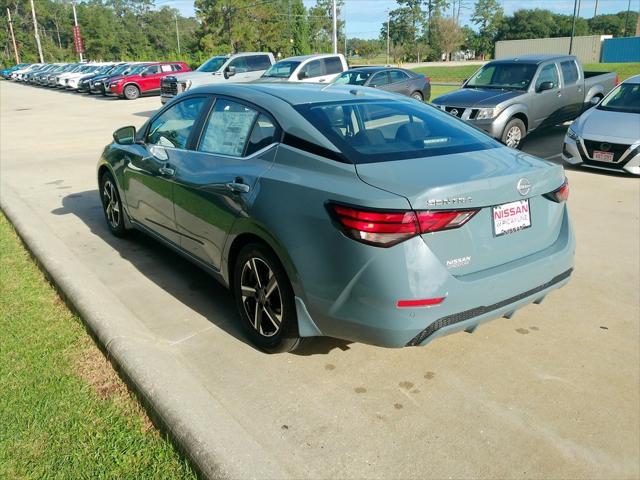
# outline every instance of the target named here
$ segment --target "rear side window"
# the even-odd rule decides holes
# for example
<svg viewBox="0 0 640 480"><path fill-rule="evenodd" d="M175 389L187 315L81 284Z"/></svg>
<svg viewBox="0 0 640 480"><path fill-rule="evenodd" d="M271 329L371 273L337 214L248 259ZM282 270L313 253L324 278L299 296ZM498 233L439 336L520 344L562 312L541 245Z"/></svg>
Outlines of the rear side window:
<svg viewBox="0 0 640 480"><path fill-rule="evenodd" d="M574 61L572 60L570 61L565 61L561 62L561 69L565 84L568 85L574 84L578 79L579 76L577 67Z"/></svg>
<svg viewBox="0 0 640 480"><path fill-rule="evenodd" d="M161 65L161 71L164 72L171 72L172 70L172 69L171 65L167 65L169 64L165 65Z"/></svg>
<svg viewBox="0 0 640 480"><path fill-rule="evenodd" d="M383 101L374 100L341 102L296 106L297 110L322 133L350 160L355 163L366 163L383 162L411 158L428 157L496 148L502 146L485 134L452 117L448 114L429 106L411 102Z"/></svg>
<svg viewBox="0 0 640 480"><path fill-rule="evenodd" d="M271 65L270 58L266 55L257 55L253 56L249 56L247 61L248 63L249 71L254 71L267 70Z"/></svg>
<svg viewBox="0 0 640 480"><path fill-rule="evenodd" d="M171 67L173 71L179 71L183 70L183 66L180 64L172 64Z"/></svg>
<svg viewBox="0 0 640 480"><path fill-rule="evenodd" d="M374 75L374 76L369 83L369 86L373 87L377 87L388 84L389 82L388 74L385 70L384 72L380 72Z"/></svg>
<svg viewBox="0 0 640 480"><path fill-rule="evenodd" d="M391 83L393 83L407 80L409 77L406 73L398 70L394 70L389 72L390 80Z"/></svg>
<svg viewBox="0 0 640 480"><path fill-rule="evenodd" d="M272 120L264 114L260 114L254 125L252 132L249 138L245 154L247 156L252 154L280 140L279 137L278 128Z"/></svg>
<svg viewBox="0 0 640 480"><path fill-rule="evenodd" d="M203 152L239 157L243 155L244 149L258 113L245 105L224 99L217 99L208 119L200 141L199 150Z"/></svg>
<svg viewBox="0 0 640 480"><path fill-rule="evenodd" d="M324 62L326 74L333 74L342 72L343 68L342 63L339 57L329 57L322 60Z"/></svg>
<svg viewBox="0 0 640 480"><path fill-rule="evenodd" d="M194 125L203 107L208 100L203 97L193 97L178 103L166 110L151 123L147 137L147 143L152 144L175 148L186 149L188 140Z"/></svg>
<svg viewBox="0 0 640 480"><path fill-rule="evenodd" d="M322 64L321 60L315 60L310 62L302 68L301 72L305 72L305 78L312 78L324 75Z"/></svg>

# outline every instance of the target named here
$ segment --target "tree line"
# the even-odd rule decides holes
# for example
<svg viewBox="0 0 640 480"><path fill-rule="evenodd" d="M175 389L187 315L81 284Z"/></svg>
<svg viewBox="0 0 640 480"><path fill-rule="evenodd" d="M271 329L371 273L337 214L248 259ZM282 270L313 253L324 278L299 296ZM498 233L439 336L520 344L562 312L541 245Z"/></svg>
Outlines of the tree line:
<svg viewBox="0 0 640 480"><path fill-rule="evenodd" d="M77 13L85 46L85 57L92 60L184 60L195 66L212 55L247 50L270 51L280 57L317 52L329 52L332 47L332 0L317 0L309 9L299 0L194 0L195 18L184 17L175 9L163 4L166 0L90 0L77 4ZM393 62L436 60L462 49L471 50L482 56L491 56L496 40L567 36L571 34L572 16L541 9L522 9L506 16L498 0L477 0L473 6L471 21L473 27L460 25L461 10L468 7L462 0L397 0L397 7L389 12L389 19L381 19L380 37L370 40L351 38L345 42L345 22L338 21L338 49L351 55L369 59L386 53L387 37ZM76 60L73 38L73 15L69 0L34 0L45 62ZM13 54L6 11L10 10L17 44L22 61L33 62L38 61L30 3L25 0L0 0L0 13L3 23L0 33L0 43L3 47L0 63L13 64ZM638 12L598 15L590 19L577 18L575 35L606 34L621 36L632 34L635 28ZM338 16L344 7L344 0L337 0Z"/></svg>

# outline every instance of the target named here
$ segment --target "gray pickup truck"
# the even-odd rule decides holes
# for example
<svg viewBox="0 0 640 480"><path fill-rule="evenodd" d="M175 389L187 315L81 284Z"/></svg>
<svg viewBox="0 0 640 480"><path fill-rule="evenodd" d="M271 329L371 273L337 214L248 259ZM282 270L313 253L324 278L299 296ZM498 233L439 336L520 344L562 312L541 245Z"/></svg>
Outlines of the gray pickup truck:
<svg viewBox="0 0 640 480"><path fill-rule="evenodd" d="M528 55L492 61L484 65L469 79L463 83L462 88L434 99L432 104L486 131L492 136L512 148L517 148L528 133L542 127L556 125L576 118L587 108L598 103L619 82L616 73L585 72L575 56Z"/></svg>

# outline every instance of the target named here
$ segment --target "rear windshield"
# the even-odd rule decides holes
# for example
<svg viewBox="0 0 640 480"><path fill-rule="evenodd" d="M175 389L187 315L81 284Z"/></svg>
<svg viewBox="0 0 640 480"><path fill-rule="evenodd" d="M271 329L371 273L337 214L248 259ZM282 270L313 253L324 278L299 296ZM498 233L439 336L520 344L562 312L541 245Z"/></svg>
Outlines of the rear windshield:
<svg viewBox="0 0 640 480"><path fill-rule="evenodd" d="M434 108L418 102L403 102L384 100L370 100L306 105L300 105L295 108L312 124L317 128L351 161L358 164L391 161L410 158L428 157L496 148L502 146L483 132L467 125L464 122Z"/></svg>
<svg viewBox="0 0 640 480"><path fill-rule="evenodd" d="M640 83L622 83L608 95L596 108L600 110L633 113L640 113Z"/></svg>
<svg viewBox="0 0 640 480"><path fill-rule="evenodd" d="M355 70L351 71L348 71L341 74L335 79L333 83L340 84L363 85L372 74L372 71L360 71Z"/></svg>
<svg viewBox="0 0 640 480"><path fill-rule="evenodd" d="M465 88L489 88L504 89L527 90L537 70L537 64L511 63L489 63L483 67L471 77L465 85Z"/></svg>

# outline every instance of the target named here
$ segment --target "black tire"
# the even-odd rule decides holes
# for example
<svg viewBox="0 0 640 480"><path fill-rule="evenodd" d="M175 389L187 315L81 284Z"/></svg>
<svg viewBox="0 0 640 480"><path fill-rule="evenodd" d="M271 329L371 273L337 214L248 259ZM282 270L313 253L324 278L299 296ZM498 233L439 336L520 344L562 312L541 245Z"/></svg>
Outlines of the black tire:
<svg viewBox="0 0 640 480"><path fill-rule="evenodd" d="M504 129L500 141L511 148L518 149L526 136L526 128L524 122L518 118L512 118L506 125Z"/></svg>
<svg viewBox="0 0 640 480"><path fill-rule="evenodd" d="M298 332L294 293L287 275L276 255L265 244L251 243L242 248L237 257L234 265L233 290L236 304L243 328L251 343L264 352L273 353L291 352L300 346L302 340ZM275 288L268 289L272 281L276 283Z"/></svg>
<svg viewBox="0 0 640 480"><path fill-rule="evenodd" d="M422 93L418 91L414 91L410 96L412 98L418 101L423 102L424 100Z"/></svg>
<svg viewBox="0 0 640 480"><path fill-rule="evenodd" d="M134 100L140 97L140 90L136 85L130 84L131 85L126 85L123 90L123 97L128 100Z"/></svg>
<svg viewBox="0 0 640 480"><path fill-rule="evenodd" d="M117 185L111 173L107 171L102 176L100 180L100 195L103 211L108 228L114 236L121 237L126 236L128 232L125 226L124 217L125 214L117 187Z"/></svg>

